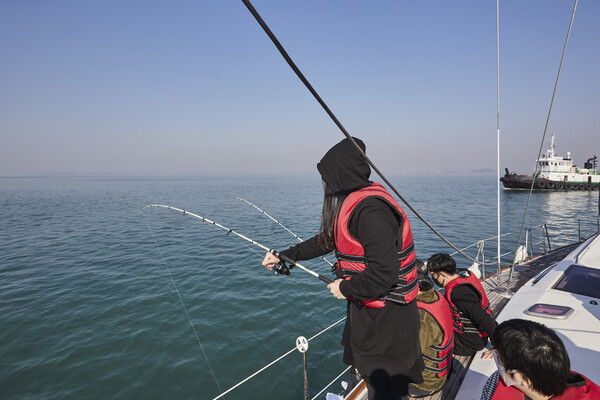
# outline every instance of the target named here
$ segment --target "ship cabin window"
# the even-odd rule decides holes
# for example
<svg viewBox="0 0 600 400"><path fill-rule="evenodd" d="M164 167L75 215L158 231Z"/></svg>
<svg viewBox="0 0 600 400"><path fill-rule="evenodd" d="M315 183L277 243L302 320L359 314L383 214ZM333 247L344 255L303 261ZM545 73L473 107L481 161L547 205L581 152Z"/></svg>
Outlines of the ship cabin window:
<svg viewBox="0 0 600 400"><path fill-rule="evenodd" d="M559 290L575 294L596 298L600 298L600 270L598 269L581 266L582 265L572 264L565 272L563 276L556 284L553 288Z"/></svg>

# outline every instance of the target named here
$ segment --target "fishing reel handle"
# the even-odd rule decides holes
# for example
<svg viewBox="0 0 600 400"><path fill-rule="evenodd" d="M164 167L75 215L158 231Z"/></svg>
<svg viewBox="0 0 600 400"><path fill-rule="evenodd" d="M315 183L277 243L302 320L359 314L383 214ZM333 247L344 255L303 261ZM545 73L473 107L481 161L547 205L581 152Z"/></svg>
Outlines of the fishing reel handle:
<svg viewBox="0 0 600 400"><path fill-rule="evenodd" d="M281 254L275 250L270 250L270 252L281 260L290 264L290 268L294 266L298 266L298 264L292 259L286 256ZM312 271L309 271L304 268L301 269L303 269L315 276L319 279L327 284L334 282L330 279ZM289 268L288 270L288 275L289 273Z"/></svg>

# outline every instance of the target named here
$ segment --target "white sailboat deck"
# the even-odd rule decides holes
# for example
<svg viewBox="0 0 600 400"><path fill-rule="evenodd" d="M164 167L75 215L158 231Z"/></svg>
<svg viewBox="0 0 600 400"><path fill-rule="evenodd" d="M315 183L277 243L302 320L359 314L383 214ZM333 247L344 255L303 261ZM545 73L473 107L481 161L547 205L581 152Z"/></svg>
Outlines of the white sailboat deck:
<svg viewBox="0 0 600 400"><path fill-rule="evenodd" d="M569 254L569 253L580 244L578 243L560 248L522 264L515 266L513 275L508 289L515 292L523 285L538 274L550 266L559 261ZM422 398L428 400L445 400L456 399L456 397L473 357L459 356L454 356L453 361L453 369L451 374L447 383L442 391L434 395ZM504 269L499 275L495 274L487 278L482 284L488 296L494 315L498 315L510 298L501 295L495 289L499 288L506 289L509 281L510 269Z"/></svg>

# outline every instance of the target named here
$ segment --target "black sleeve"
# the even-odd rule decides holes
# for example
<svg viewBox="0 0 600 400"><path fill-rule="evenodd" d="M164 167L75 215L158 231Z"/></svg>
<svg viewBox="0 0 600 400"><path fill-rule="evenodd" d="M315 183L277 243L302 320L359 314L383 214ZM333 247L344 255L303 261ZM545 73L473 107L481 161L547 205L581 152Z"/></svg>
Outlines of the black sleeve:
<svg viewBox="0 0 600 400"><path fill-rule="evenodd" d="M367 261L367 266L365 270L340 284L340 291L347 297L363 300L372 299L384 294L397 282L399 261L398 256L398 236L400 224L397 217L397 213L393 211L389 205L380 199L371 197L363 200L358 204L350 221L350 233L362 244Z"/></svg>
<svg viewBox="0 0 600 400"><path fill-rule="evenodd" d="M290 258L295 261L307 260L324 255L330 253L333 249L326 249L322 248L318 243L318 235L315 236L307 240L280 252L281 254Z"/></svg>
<svg viewBox="0 0 600 400"><path fill-rule="evenodd" d="M488 314L481 306L481 299L474 289L469 285L457 285L453 290L451 296L451 301L472 320L476 325L480 325L488 334L490 338L498 324L495 319Z"/></svg>

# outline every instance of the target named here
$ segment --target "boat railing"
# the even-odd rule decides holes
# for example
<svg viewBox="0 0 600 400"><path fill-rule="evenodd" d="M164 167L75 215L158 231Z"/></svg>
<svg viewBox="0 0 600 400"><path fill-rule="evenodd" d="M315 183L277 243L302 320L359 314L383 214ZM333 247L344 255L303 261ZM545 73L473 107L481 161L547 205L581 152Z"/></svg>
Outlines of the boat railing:
<svg viewBox="0 0 600 400"><path fill-rule="evenodd" d="M216 400L221 398L227 394L241 386L246 382L250 380L288 356L291 355L297 351L306 352L305 348L302 351L298 345L290 350L250 375L212 399L212 400ZM315 395L310 400L314 400L332 385L340 379L351 367L347 367L329 383ZM312 341L330 329L336 326L346 320L345 316L317 333L308 339L304 339L308 342ZM305 399L309 399L307 392L305 394ZM308 389L305 381L305 391ZM304 365L306 369L306 362ZM305 375L306 377L306 370Z"/></svg>
<svg viewBox="0 0 600 400"><path fill-rule="evenodd" d="M552 224L542 223L525 229L525 243L519 246L517 250L512 249L500 254L500 267L506 267L524 262L534 257L542 255L552 251L554 245L561 242L555 239L555 243L551 241L551 231L558 232L562 232L563 243L565 237L564 230L552 229ZM473 243L461 249L461 253L477 246L477 255L474 257L475 261L472 268L476 266L480 269L482 276L486 276L485 269L486 265L498 265L498 255L491 257L485 257L486 242L495 241L499 238L504 238L518 234L510 232L486 238ZM592 220L577 220L577 242L583 242L592 232L600 232L600 218L595 218ZM450 254L454 257L459 251ZM588 235L583 235L585 230Z"/></svg>

